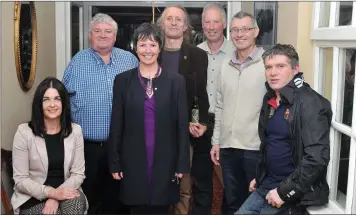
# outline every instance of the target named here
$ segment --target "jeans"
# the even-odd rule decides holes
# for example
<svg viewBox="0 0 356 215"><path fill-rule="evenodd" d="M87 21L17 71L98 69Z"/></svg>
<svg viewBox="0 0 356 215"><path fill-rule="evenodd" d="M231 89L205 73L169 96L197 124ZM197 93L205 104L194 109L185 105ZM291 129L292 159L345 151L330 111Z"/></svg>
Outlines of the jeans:
<svg viewBox="0 0 356 215"><path fill-rule="evenodd" d="M230 148L221 148L220 151L220 164L222 168L222 172L224 187L224 203L222 207L222 215L233 215L237 211L247 198L249 194L248 187L249 189L249 183L255 178L256 172L256 168L259 157L259 151L246 150Z"/></svg>
<svg viewBox="0 0 356 215"><path fill-rule="evenodd" d="M282 211L284 207L278 208L271 206L273 205L268 204L267 200L265 198L269 191L269 190L262 188L257 188L247 199L243 204L238 211L234 213L235 215L240 214L276 214Z"/></svg>
<svg viewBox="0 0 356 215"><path fill-rule="evenodd" d="M267 200L265 198L269 191L270 190L259 187L250 195L237 212L235 212L235 215L242 214L250 214L248 215L257 214L268 214L273 215L271 214L286 215L284 214L293 215L304 215L306 211L306 207L304 206L298 206L294 204L290 204L286 203L281 206L283 207L278 208L271 206L273 205L268 204Z"/></svg>

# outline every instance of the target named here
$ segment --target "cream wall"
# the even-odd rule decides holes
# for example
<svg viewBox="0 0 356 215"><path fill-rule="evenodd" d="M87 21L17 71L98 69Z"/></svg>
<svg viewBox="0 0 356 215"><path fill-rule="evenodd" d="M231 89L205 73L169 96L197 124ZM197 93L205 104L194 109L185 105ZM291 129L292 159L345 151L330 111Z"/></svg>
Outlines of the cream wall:
<svg viewBox="0 0 356 215"><path fill-rule="evenodd" d="M23 92L19 85L16 74L14 55L14 29L13 25L14 7L14 2L1 2L1 41L2 45L1 50L1 62L1 110L1 147L7 150L12 150L12 141L18 125L27 121L30 119L32 98L35 90L39 83L47 76L56 76L55 34L55 2L35 2L37 16L38 36L38 48L37 67L36 78L33 86L27 93Z"/></svg>
<svg viewBox="0 0 356 215"><path fill-rule="evenodd" d="M300 60L300 70L304 73L305 79L311 86L313 85L314 65L314 55L313 42L310 38L311 25L312 21L312 2L278 2L278 13L277 18L278 22L277 29L277 43L285 43L293 45L296 49L298 53Z"/></svg>

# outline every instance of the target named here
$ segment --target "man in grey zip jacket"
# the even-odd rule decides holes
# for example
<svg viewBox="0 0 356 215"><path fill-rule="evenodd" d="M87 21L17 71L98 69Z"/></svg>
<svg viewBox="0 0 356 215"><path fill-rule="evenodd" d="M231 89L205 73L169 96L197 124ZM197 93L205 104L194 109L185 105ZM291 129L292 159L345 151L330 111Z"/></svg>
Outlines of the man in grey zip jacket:
<svg viewBox="0 0 356 215"><path fill-rule="evenodd" d="M237 211L248 196L248 184L255 176L255 171L259 155L259 151L260 141L258 135L258 119L263 97L266 91L264 86L265 78L263 61L261 57L264 50L255 46L255 41L259 31L255 18L250 14L240 11L232 18L230 30L231 36L231 40L237 49L231 56L223 60L217 80L217 87L215 113L215 122L212 140L211 158L215 165L221 165L224 185L224 199L227 206L222 208L222 215L230 215Z"/></svg>

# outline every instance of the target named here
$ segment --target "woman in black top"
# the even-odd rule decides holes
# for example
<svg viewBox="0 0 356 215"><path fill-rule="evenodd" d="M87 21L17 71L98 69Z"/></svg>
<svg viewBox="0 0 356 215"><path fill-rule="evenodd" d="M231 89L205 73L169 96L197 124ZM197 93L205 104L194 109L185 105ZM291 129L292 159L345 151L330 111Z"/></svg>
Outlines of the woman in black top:
<svg viewBox="0 0 356 215"><path fill-rule="evenodd" d="M54 78L46 78L38 87L35 93L32 106L32 114L31 121L20 125L15 135L13 146L13 163L15 186L11 202L16 214L84 214L87 207L86 199L80 188L84 178L84 161L83 140L82 131L79 125L71 123L71 115L68 94L63 84L58 80Z"/></svg>

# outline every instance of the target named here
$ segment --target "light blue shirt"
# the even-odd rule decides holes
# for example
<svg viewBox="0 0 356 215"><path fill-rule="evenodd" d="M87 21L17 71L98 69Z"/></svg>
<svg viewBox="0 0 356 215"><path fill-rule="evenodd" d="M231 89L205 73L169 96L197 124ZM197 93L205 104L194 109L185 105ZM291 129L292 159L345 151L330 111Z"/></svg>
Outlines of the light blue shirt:
<svg viewBox="0 0 356 215"><path fill-rule="evenodd" d="M70 95L70 102L73 121L82 127L84 139L95 141L105 141L108 139L112 107L113 87L113 83L116 75L136 67L138 66L138 60L133 54L127 51L113 47L110 63L105 64L101 57L91 48L83 50L77 53L72 59L64 73L63 82Z"/></svg>

